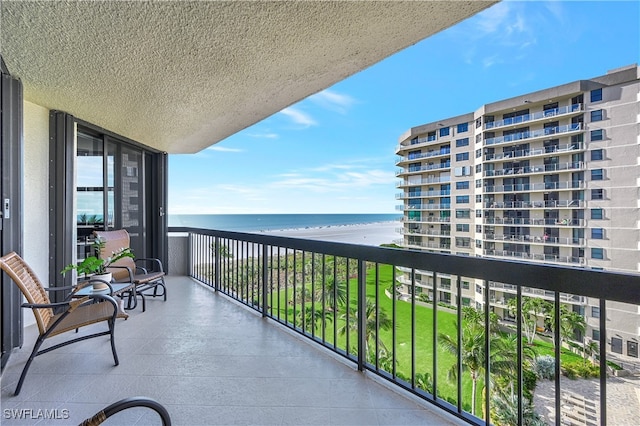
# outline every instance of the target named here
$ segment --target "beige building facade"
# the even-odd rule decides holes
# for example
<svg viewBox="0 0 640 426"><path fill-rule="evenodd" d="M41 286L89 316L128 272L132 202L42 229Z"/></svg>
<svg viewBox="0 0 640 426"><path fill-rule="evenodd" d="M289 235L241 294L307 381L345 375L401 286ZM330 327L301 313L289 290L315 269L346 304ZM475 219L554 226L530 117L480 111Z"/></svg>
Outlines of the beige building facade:
<svg viewBox="0 0 640 426"><path fill-rule="evenodd" d="M640 272L640 67L633 65L610 71L599 77L577 81L481 106L474 112L414 127L402 135L396 151L400 192L396 196L401 202L403 247L450 254L496 258L584 268L631 272ZM624 358L637 359L640 330L640 312L637 306L608 303L608 349ZM492 311L505 320L514 320L506 306L516 294L516 287L507 283L484 283L462 278L460 287L462 305L482 307L487 289ZM456 277L434 276L430 271L416 271L416 293L425 293L420 298L453 304L457 295ZM587 340L599 338L599 301L562 293L561 301L567 308L584 316L588 325L584 335ZM398 289L404 297L411 293L411 278L406 270L400 277ZM554 301L554 293L535 289L525 289L522 294Z"/></svg>

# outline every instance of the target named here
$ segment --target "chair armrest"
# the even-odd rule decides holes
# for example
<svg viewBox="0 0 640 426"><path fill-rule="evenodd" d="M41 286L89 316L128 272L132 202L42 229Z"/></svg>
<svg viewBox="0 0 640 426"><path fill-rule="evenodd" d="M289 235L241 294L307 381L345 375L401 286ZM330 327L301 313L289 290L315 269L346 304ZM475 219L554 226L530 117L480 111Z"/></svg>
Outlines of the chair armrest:
<svg viewBox="0 0 640 426"><path fill-rule="evenodd" d="M69 306L70 305L70 301L64 301L62 302L58 302L46 304L26 303L21 304L22 309L23 308L27 308L31 309L36 308L53 308L65 306Z"/></svg>
<svg viewBox="0 0 640 426"><path fill-rule="evenodd" d="M72 290L77 287L75 286L65 286L61 287L44 287L42 288L46 291L52 292L59 291Z"/></svg>
<svg viewBox="0 0 640 426"><path fill-rule="evenodd" d="M162 264L159 259L155 258L138 258L134 259L134 261L137 265L138 262L143 262L148 264L152 264L158 269L154 269L154 271L159 272L164 272ZM143 269L147 274L147 272L146 268L145 268L138 266L138 268Z"/></svg>

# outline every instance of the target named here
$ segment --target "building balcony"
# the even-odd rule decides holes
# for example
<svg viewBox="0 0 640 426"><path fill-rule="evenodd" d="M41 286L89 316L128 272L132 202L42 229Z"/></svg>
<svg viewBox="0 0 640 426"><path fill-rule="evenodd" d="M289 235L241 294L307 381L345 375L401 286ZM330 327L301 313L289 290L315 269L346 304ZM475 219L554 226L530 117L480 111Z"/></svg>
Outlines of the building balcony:
<svg viewBox="0 0 640 426"><path fill-rule="evenodd" d="M512 201L508 202L492 201L488 201L484 203L484 208L489 209L540 209L563 208L584 208L585 202L584 200L547 200L545 201Z"/></svg>
<svg viewBox="0 0 640 426"><path fill-rule="evenodd" d="M546 147L538 149L526 150L518 150L505 153L486 154L484 157L486 161L510 161L516 158L537 157L541 157L585 150L585 144L581 143L574 143L572 144L566 144Z"/></svg>
<svg viewBox="0 0 640 426"><path fill-rule="evenodd" d="M582 126L580 122L572 124L560 126L517 133L505 136L496 137L485 139L483 143L484 146L508 144L524 140L535 140L548 138L555 135L560 136L567 136L582 131Z"/></svg>
<svg viewBox="0 0 640 426"><path fill-rule="evenodd" d="M555 298L555 292L545 290L523 287L521 291L523 296L534 297L540 297L548 301L553 301ZM583 305L587 303L587 298L574 294L560 293L559 298L562 303L568 304ZM491 290L499 291L513 295L517 293L518 287L510 284L490 282L489 283Z"/></svg>
<svg viewBox="0 0 640 426"><path fill-rule="evenodd" d="M505 225L509 226L516 225L533 226L556 227L580 227L585 226L585 219L559 219L549 218L545 219L539 218L511 218L489 217L483 217L483 223L487 225Z"/></svg>
<svg viewBox="0 0 640 426"><path fill-rule="evenodd" d="M585 170L585 162L569 162L567 163L547 164L543 165L533 166L515 167L492 170L485 170L482 176L486 177L507 176L555 172L567 170L565 171Z"/></svg>
<svg viewBox="0 0 640 426"><path fill-rule="evenodd" d="M450 223L451 221L451 217L445 217L425 216L427 217L413 218L409 218L403 217L400 222L409 223Z"/></svg>
<svg viewBox="0 0 640 426"><path fill-rule="evenodd" d="M482 236L484 240L493 241L521 242L528 243L550 245L558 245L581 246L585 244L584 238L576 238L554 237L543 235L539 236L529 235L512 235L490 234L486 234Z"/></svg>
<svg viewBox="0 0 640 426"><path fill-rule="evenodd" d="M439 191L431 191L409 192L405 192L396 194L396 199L424 198L431 197L437 197L446 196L450 195L451 191L449 190L441 190Z"/></svg>
<svg viewBox="0 0 640 426"><path fill-rule="evenodd" d="M484 130L488 130L510 126L519 125L523 123L529 123L541 120L547 120L555 117L559 118L564 116L568 116L580 114L584 109L582 104L572 104L572 105L556 108L519 116L497 121L489 122L485 122L483 126Z"/></svg>
<svg viewBox="0 0 640 426"><path fill-rule="evenodd" d="M406 156L401 158L396 164L396 166L401 166L406 163L423 159L427 158L446 157L450 156L450 149L440 149L418 154L410 154Z"/></svg>
<svg viewBox="0 0 640 426"><path fill-rule="evenodd" d="M441 236L450 237L450 231L444 231L437 229L408 228L398 228L395 232L405 235L413 235L436 236Z"/></svg>
<svg viewBox="0 0 640 426"><path fill-rule="evenodd" d="M431 164L425 165L417 167L410 167L407 169L403 169L396 172L396 176L412 173L423 172L434 170L448 169L452 168L450 162L445 162L447 163Z"/></svg>
<svg viewBox="0 0 640 426"><path fill-rule="evenodd" d="M489 185L484 187L484 192L487 193L514 192L541 192L553 190L553 191L562 190L569 190L582 189L586 188L586 181L568 181L566 182L557 182L535 183L504 185Z"/></svg>
<svg viewBox="0 0 640 426"><path fill-rule="evenodd" d="M405 302L396 294L386 295L396 270L431 271L433 278L449 277L451 293L459 294L463 277L477 282L508 283L516 288L515 298L522 304L518 288L553 293L556 302L563 292L596 301L600 315L597 360L600 378L593 386L600 392L581 396L596 408L599 424L634 424L633 410L623 410L609 401L617 396L634 394L636 383L609 379L607 361L620 358L610 352L609 303L640 304L640 276L636 275L490 259L244 233L172 227L167 301L148 299L146 312L131 311L131 317L116 324L116 342L120 355L120 366L113 367L108 341L90 340L36 358L19 397L11 393L28 353L27 346L14 352L2 375L3 413L16 414L55 408L68 415L66 423L77 424L113 401L136 394L155 398L168 409L174 424L353 424L488 424L491 404L499 376L510 376L520 414L524 409L522 369L527 368L522 327L514 327L513 368L498 372L493 362L507 356L492 345L478 352L490 354L482 359L475 400L471 400L469 374L451 376L446 373L462 358L459 350L449 354L441 340L444 334L464 337L462 306L451 296L448 307L440 307L435 300L416 307L416 290ZM574 392L571 381L558 376L550 382L554 395L535 402L533 407L551 423L573 413L575 407L563 403L565 394ZM137 409L122 412L112 420L119 424L152 424L154 414ZM489 317L489 291L479 293L482 317ZM20 420L5 417L2 424L24 424ZM561 347L559 328L551 340ZM406 286L415 287L414 279L405 280ZM559 366L561 353L557 351L554 359ZM347 298L342 304L337 293ZM515 424L525 424L518 416ZM489 326L480 325L489 334Z"/></svg>
<svg viewBox="0 0 640 426"><path fill-rule="evenodd" d="M496 257L502 257L519 259L534 262L553 263L557 263L573 265L584 265L585 261L583 257L562 256L549 254L537 253L517 252L501 250L485 249L483 253L485 256Z"/></svg>
<svg viewBox="0 0 640 426"><path fill-rule="evenodd" d="M439 204L433 203L425 203L427 204L411 205L406 206L402 205L396 206L396 210L407 211L416 211L423 210L427 211L434 210L448 210L452 207L450 203Z"/></svg>
<svg viewBox="0 0 640 426"><path fill-rule="evenodd" d="M425 178L415 181L404 180L397 183L397 187L415 186L429 184L445 183L451 181L451 176L442 176L438 177L431 177Z"/></svg>

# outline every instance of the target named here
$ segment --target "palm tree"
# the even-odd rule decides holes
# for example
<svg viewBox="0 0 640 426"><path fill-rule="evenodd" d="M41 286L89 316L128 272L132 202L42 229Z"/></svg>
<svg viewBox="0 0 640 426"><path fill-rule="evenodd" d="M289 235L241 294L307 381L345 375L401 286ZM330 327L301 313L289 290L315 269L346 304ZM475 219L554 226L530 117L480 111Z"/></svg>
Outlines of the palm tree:
<svg viewBox="0 0 640 426"><path fill-rule="evenodd" d="M565 310L565 314L561 316L560 334L561 342L564 340L574 339L577 333L583 334L586 327L586 323L584 317L578 313L574 311L569 311Z"/></svg>
<svg viewBox="0 0 640 426"><path fill-rule="evenodd" d="M479 377L481 377L484 367L486 354L485 341L485 327L481 326L473 323L467 323L460 329L461 337L461 346L459 349L457 338L441 333L438 336L438 341L446 351L450 353L456 357L460 357L463 370L468 370L472 381L472 392L471 396L472 402L471 414L475 415L477 383ZM454 363L448 372L448 376L454 379L461 373L458 370L458 363Z"/></svg>
<svg viewBox="0 0 640 426"><path fill-rule="evenodd" d="M365 332L365 355L370 363L372 354L370 352L371 342L375 348L376 343L380 349L376 356L384 355L388 352L384 344L379 335L379 330L388 330L393 326L393 322L382 308L378 309L376 304L370 299L366 299L365 317L366 321ZM342 336L349 331L357 331L359 314L356 308L351 306L341 314L340 319L344 320L345 324L338 331ZM347 314L350 322L347 325Z"/></svg>
<svg viewBox="0 0 640 426"><path fill-rule="evenodd" d="M587 343L586 339L583 343L583 352L584 362L586 365L586 361L588 357L593 363L593 359L594 355L598 354L599 350L599 344L597 341L593 340L589 340Z"/></svg>
<svg viewBox="0 0 640 426"><path fill-rule="evenodd" d="M332 321L333 316L330 312L324 311L320 308L314 309L309 308L302 311L298 311L297 315L297 319L300 326L306 329L311 327L315 330L322 325L327 321Z"/></svg>
<svg viewBox="0 0 640 426"><path fill-rule="evenodd" d="M320 302L324 299L326 305L328 310L336 311L339 307L345 305L347 298L347 289L346 282L338 280L337 282L331 277L329 277L322 287L316 289L315 299Z"/></svg>
<svg viewBox="0 0 640 426"><path fill-rule="evenodd" d="M491 417L492 422L498 426L509 426L519 424L518 413L518 399L517 395L502 395L496 392L491 399L492 404ZM522 420L523 418L523 426L545 426L546 424L534 410L532 403L525 403L523 406Z"/></svg>
<svg viewBox="0 0 640 426"><path fill-rule="evenodd" d="M549 309L549 303L542 299L530 297L522 297L521 320L528 343L532 344L536 335L539 318L543 318L544 319ZM517 298L510 298L507 303L510 313L515 316L517 313Z"/></svg>

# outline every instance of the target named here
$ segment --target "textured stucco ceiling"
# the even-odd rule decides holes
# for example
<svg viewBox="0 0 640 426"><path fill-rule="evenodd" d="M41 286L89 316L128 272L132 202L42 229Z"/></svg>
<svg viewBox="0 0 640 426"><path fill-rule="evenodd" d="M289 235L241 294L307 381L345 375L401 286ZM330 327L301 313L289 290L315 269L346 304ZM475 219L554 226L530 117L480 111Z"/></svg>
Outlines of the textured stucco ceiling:
<svg viewBox="0 0 640 426"><path fill-rule="evenodd" d="M337 2L293 1L106 1L1 1L1 52L10 72L22 80L26 100L40 105L68 112L83 120L169 153L187 153L196 152L431 35L464 19L491 5L496 1L341 1Z"/></svg>

